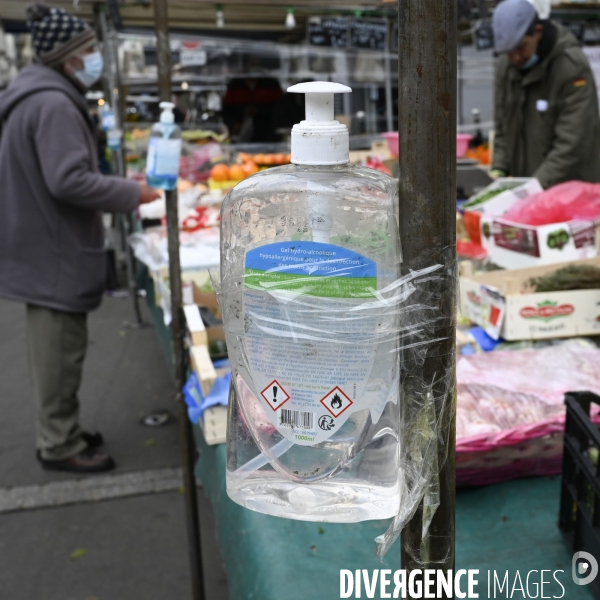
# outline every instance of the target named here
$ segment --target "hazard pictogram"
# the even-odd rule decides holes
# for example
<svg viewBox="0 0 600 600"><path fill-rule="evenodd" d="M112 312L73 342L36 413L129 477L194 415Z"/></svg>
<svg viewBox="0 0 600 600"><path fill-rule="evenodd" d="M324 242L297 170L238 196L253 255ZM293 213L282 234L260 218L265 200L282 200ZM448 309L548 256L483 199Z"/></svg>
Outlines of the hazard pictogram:
<svg viewBox="0 0 600 600"><path fill-rule="evenodd" d="M290 399L290 395L285 390L275 379L260 393L273 410L276 411Z"/></svg>
<svg viewBox="0 0 600 600"><path fill-rule="evenodd" d="M353 404L352 400L337 386L320 400L321 403L336 419Z"/></svg>

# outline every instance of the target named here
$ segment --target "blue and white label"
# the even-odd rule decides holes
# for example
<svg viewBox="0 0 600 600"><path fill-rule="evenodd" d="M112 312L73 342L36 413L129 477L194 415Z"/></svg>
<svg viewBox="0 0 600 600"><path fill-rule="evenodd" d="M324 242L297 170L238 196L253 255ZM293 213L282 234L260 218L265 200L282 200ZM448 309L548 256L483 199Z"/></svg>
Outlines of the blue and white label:
<svg viewBox="0 0 600 600"><path fill-rule="evenodd" d="M179 173L181 149L182 145L181 139L171 140L159 138L150 138L147 159L147 175L150 177L178 177Z"/></svg>
<svg viewBox="0 0 600 600"><path fill-rule="evenodd" d="M270 272L283 272L294 274L320 276L330 276L360 278L370 278L377 277L377 266L375 262L360 254L342 247L323 243L297 241L299 242L284 242L263 246L250 251L246 254L246 268Z"/></svg>
<svg viewBox="0 0 600 600"><path fill-rule="evenodd" d="M284 242L266 245L250 251L246 254L245 269L245 287L249 289L295 291L306 295L333 298L366 298L373 297L377 288L377 264L372 260L354 251L335 245L317 242L299 241L297 242Z"/></svg>
<svg viewBox="0 0 600 600"><path fill-rule="evenodd" d="M352 250L326 243L306 241L287 241L265 245L247 252L245 260L244 318L245 322L244 349L252 379L253 391L272 423L284 437L296 444L309 446L317 444L340 432L346 422L356 412L374 408L388 399L389 389L374 366L380 332L386 329L385 317L381 319L375 302L378 286L378 268L374 261ZM391 354L385 359L393 364L394 359Z"/></svg>

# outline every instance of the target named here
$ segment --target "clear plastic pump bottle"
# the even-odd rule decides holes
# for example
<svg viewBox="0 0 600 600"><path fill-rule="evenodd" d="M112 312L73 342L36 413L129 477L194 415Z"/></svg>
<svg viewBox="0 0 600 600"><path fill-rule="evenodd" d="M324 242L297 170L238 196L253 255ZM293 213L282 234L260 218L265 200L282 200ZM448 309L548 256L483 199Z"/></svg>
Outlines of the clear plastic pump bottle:
<svg viewBox="0 0 600 600"><path fill-rule="evenodd" d="M169 190L175 189L178 179L182 144L181 137L181 129L176 125L173 111L175 104L168 102L163 102L159 105L162 110L159 122L153 125L148 149L146 170L148 185L154 188Z"/></svg>
<svg viewBox="0 0 600 600"><path fill-rule="evenodd" d="M349 87L334 83L316 82L296 85L287 91L306 94L306 119L292 130L292 165L270 169L250 177L235 187L223 202L221 232L221 303L234 384L230 399L227 439L227 492L232 500L250 509L276 516L310 521L351 522L395 516L399 507L398 372L398 310L388 299L398 278L400 255L397 220L397 181L380 172L350 165L348 128L334 120L333 94L351 92Z"/></svg>

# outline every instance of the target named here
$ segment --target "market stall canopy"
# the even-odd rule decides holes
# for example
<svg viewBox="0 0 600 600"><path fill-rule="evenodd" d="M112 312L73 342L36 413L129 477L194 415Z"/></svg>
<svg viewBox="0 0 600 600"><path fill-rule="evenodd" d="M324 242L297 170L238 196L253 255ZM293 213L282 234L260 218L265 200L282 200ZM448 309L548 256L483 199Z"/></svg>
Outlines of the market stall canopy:
<svg viewBox="0 0 600 600"><path fill-rule="evenodd" d="M254 0L247 2L236 0L222 0L218 2L202 0L169 0L169 24L172 29L199 30L216 29L216 4L222 5L224 12L224 30L286 31L285 19L288 8L293 8L296 20L296 29L305 30L305 21L309 16L339 14L352 14L356 11L364 11L370 16L380 16L395 13L397 6L397 0L353 0L349 2L342 0L276 0ZM154 14L152 0L119 0L118 5L124 28L154 28ZM76 13L82 18L92 21L95 7L106 6L108 2L88 0L48 0L48 4L55 5ZM25 21L24 8L26 4L23 0L0 0L0 19L7 21Z"/></svg>

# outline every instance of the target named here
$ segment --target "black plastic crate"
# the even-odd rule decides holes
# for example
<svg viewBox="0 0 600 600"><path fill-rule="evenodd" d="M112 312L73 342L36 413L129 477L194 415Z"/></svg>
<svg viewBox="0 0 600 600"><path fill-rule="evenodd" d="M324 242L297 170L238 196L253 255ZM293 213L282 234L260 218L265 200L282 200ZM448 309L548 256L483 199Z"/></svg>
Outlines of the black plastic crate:
<svg viewBox="0 0 600 600"><path fill-rule="evenodd" d="M600 408L600 396L590 392L572 392L565 395L567 411L564 441L564 449L559 527L575 552L585 551L600 561L600 428L592 422L592 409L596 414ZM600 576L589 585L596 598L600 598Z"/></svg>

